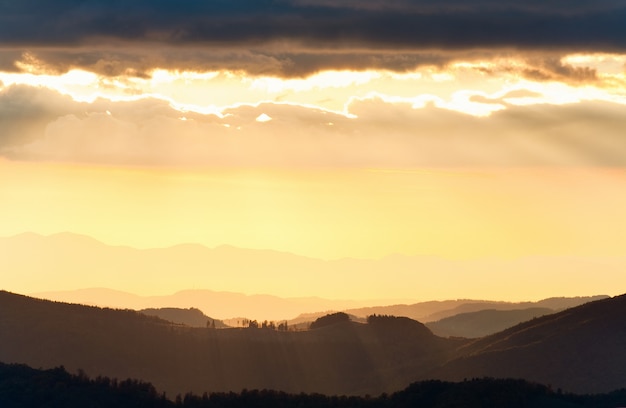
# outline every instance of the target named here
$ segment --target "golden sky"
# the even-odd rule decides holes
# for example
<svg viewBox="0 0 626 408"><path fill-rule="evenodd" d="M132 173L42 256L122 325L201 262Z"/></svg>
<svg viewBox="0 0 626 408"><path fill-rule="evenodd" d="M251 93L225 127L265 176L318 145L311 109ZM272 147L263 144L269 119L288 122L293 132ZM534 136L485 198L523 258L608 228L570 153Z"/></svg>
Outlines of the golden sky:
<svg viewBox="0 0 626 408"><path fill-rule="evenodd" d="M405 14L419 21L425 14L449 24L447 7L409 1L344 3L293 0L277 3L271 30L253 16L269 12L262 5L250 3L250 11L212 10L225 18L223 33L190 4L163 21L157 17L171 6L155 6L134 32L142 2L126 10L72 8L72 2L64 3L68 27L46 20L43 12L23 13L17 5L5 5L0 51L0 236L7 237L28 231L48 235L65 231L91 236L108 244L148 248L190 243L276 250L329 260L348 257L376 259L395 254L462 260L577 256L610 259L626 255L626 47L609 29L586 35L571 30L571 21L589 21L589 27L611 24L610 14L623 11L617 2L593 8L579 4L568 17L546 5L500 5L520 17L510 31L497 24L483 34L476 12L486 10L499 16L500 9L487 1L462 5L458 25L467 29L466 34L442 33L425 24L416 29ZM566 35L516 35L544 13ZM620 294L626 277L609 275L604 293ZM52 31L25 32L20 20L39 21ZM318 24L309 31L295 23L314 6L326 13L313 13L300 24ZM404 276L400 286L426 284L422 275ZM308 294L324 296L324 282L312 283ZM338 30L344 14L354 16L353 28ZM343 297L377 298L377 293L352 293L346 287ZM269 280L259 293L277 293L277 283ZM518 289L532 297L533 280ZM383 24L378 38L370 34L371 25ZM106 15L112 19L102 28L93 22ZM249 18L252 24L244 30L234 23ZM562 279L568 271L555 269L553 280ZM592 279L603 271L591 270L581 280ZM126 289L122 281L111 281L111 288ZM511 282L519 278L523 271L511 272ZM392 285L383 296L394 297ZM501 298L495 286L491 298Z"/></svg>

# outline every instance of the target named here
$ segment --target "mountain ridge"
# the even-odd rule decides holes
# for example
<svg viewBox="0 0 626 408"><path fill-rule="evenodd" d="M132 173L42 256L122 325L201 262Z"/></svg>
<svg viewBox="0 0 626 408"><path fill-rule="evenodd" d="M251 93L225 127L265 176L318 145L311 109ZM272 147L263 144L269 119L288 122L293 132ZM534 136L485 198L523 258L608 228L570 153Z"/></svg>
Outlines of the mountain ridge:
<svg viewBox="0 0 626 408"><path fill-rule="evenodd" d="M569 392L605 392L626 386L626 295L596 301L522 323L496 334L473 340L438 337L423 324L405 317L371 316L367 324L345 321L306 331L281 331L268 329L202 329L180 326L133 311L108 309L41 300L1 291L0 299L0 361L43 367L65 366L73 370L84 369L88 374L138 378L152 382L157 388L171 392L235 391L245 388L268 388L293 392L313 392L362 395L398 390L415 381L433 379L460 381L476 377L519 378L551 385Z"/></svg>
<svg viewBox="0 0 626 408"><path fill-rule="evenodd" d="M478 339L462 346L457 352L457 357L432 373L439 378L449 380L463 379L469 374L475 376L500 377L506 372L507 376L545 383L568 390L584 388L588 392L600 392L626 387L626 323L623 317L626 313L626 294L591 302L553 314L540 317L524 322L495 334Z"/></svg>
<svg viewBox="0 0 626 408"><path fill-rule="evenodd" d="M0 238L0 257L7 273L3 282L4 288L21 293L32 293L96 287L111 287L134 293L153 294L195 288L207 288L244 293L268 293L278 296L310 297L317 296L327 299L351 298L368 301L355 306L366 306L374 301L379 304L404 303L430 299L461 299L470 296L475 299L489 299L493 297L492 287L508 287L510 278L523 277L526 282L541 281L542 285L525 294L519 291L503 294L503 298L513 300L541 299L556 294L563 296L583 295L555 280L545 280L561 271L576 274L594 273L600 266L607 272L598 275L585 289L585 293L611 293L616 285L609 278L612 273L621 273L626 265L626 256L601 257L567 256L533 256L511 259L489 258L456 260L429 256L390 256L379 259L350 259L324 260L270 250L249 250L230 246L212 249L198 244L187 244L167 248L137 249L125 246L110 246L89 238L81 238L71 233L43 236L31 233L9 238ZM488 280L475 278L484 275L483 271L493 271ZM413 283L427 273L428 279L421 279L419 286ZM277 318L292 318L295 314Z"/></svg>
<svg viewBox="0 0 626 408"><path fill-rule="evenodd" d="M183 309L198 308L206 314L221 320L227 320L235 318L245 318L263 320L287 321L291 324L310 322L327 313L341 311L363 318L373 314L403 316L425 323L436 321L435 317L442 316L449 317L459 313L467 307L472 308L476 305L480 306L478 310L497 308L504 310L511 310L531 306L538 306L549 303L557 310L591 301L609 297L604 295L552 298L545 299L535 302L512 302L463 299L419 302L408 304L398 304L377 306L353 307L358 301L325 299L318 297L304 297L282 298L278 296L263 294L250 295L227 291L216 291L208 289L193 289L178 291L171 295L151 296L142 296L122 291L104 288L90 288L70 291L29 293L30 296L52 300L106 307L127 308L137 310L152 308L174 307ZM286 315L285 311L294 311L292 316ZM276 309L283 313L275 313Z"/></svg>

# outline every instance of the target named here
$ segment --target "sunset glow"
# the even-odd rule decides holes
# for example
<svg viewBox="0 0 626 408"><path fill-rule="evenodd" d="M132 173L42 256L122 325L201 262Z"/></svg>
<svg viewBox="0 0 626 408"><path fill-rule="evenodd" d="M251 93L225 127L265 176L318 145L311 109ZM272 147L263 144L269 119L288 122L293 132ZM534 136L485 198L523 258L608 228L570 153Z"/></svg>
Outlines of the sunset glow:
<svg viewBox="0 0 626 408"><path fill-rule="evenodd" d="M0 237L32 232L47 235L68 231L89 236L111 245L153 248L188 243L281 251L327 260L346 258L381 259L392 255L429 256L450 260L553 258L576 256L612 260L626 255L626 56L624 40L604 31L589 39L514 34L532 25L534 13L544 13L565 29L572 23L546 4L532 11L510 4L512 12L520 15L508 38L492 38L473 31L472 13L458 15L465 35L431 33L418 28L410 38L396 38L398 32L386 27L378 38L371 35L370 14L380 11L390 21L406 22L395 6L373 1L361 6L346 3L338 8L362 17L336 41L326 37L337 21L315 15L301 30L290 23L309 2L281 2L285 15L270 29L257 20L237 35L230 24L252 17L241 11L210 9L225 14L224 32L214 30L211 17L203 25L178 22L180 15L196 22L195 6L186 5L166 24L151 14L141 26L135 9L114 11L121 20L135 21L140 31L101 31L77 21L70 34L58 27L48 36L42 32L25 33L17 22L0 29L0 208ZM324 289L324 282L313 283L298 294L358 298L407 297L405 286L431 284L418 273L377 294L345 286L345 293ZM419 28L424 14L445 22L457 7L416 5L407 8ZM529 271L507 272L521 297L534 297L535 282L522 279ZM598 289L610 295L623 291L626 275L609 270L601 281L614 283ZM584 295L586 283L605 272L589 269L576 285L562 290L567 295ZM269 280L257 288L259 293L290 293L282 283ZM478 296L497 298L515 295L495 286ZM557 282L568 270L556 268L547 280ZM152 293L180 286L175 282L162 282ZM476 4L476 13L484 9L497 15L499 9ZM475 272L476 283L495 271ZM110 281L115 289L128 289L122 281ZM224 284L221 290L245 290ZM336 6L317 5L328 12ZM451 290L448 296L464 296Z"/></svg>

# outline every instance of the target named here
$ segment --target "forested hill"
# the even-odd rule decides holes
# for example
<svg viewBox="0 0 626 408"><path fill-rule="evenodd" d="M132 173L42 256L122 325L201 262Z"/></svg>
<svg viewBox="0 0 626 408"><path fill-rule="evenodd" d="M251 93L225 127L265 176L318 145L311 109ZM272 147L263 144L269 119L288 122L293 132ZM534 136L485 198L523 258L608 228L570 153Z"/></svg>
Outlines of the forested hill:
<svg viewBox="0 0 626 408"><path fill-rule="evenodd" d="M466 377L483 376L523 378L578 392L604 392L614 389L626 387L626 294L608 299L592 302L554 314L530 320L496 334L479 339L460 348L457 358L432 374L440 378L454 380L461 380Z"/></svg>
<svg viewBox="0 0 626 408"><path fill-rule="evenodd" d="M173 308L151 308L139 310L141 313L149 316L153 316L175 323L186 325L192 327L224 328L229 327L220 320L207 316L197 308Z"/></svg>
<svg viewBox="0 0 626 408"><path fill-rule="evenodd" d="M431 381L413 383L405 389L389 395L381 395L377 397L329 396L318 394L291 394L269 390L245 390L238 393L204 393L200 396L189 393L170 397L158 393L151 384L131 379L121 380L100 377L92 379L83 374L71 375L61 367L45 370L36 370L23 365L8 365L0 363L0 405L4 408L137 408L238 408L242 407L305 408L446 408L453 407L476 408L609 408L626 405L626 390L616 391L608 394L579 396L557 392L546 386L519 380L475 379L458 383Z"/></svg>
<svg viewBox="0 0 626 408"><path fill-rule="evenodd" d="M420 378L449 358L463 341L436 337L421 323L405 318L376 318L369 324L340 321L313 330L298 332L273 330L269 328L221 329L183 327L132 311L124 311L44 301L0 291L0 362L23 363L36 367L53 367L63 365L72 371L80 369L93 376L101 375L120 378L136 378L151 382L160 390L173 394L191 391L238 391L242 389L273 389L291 392L317 392L329 394L373 394L398 390Z"/></svg>
<svg viewBox="0 0 626 408"><path fill-rule="evenodd" d="M432 379L460 381L476 377L522 378L576 393L603 392L626 387L626 295L593 302L555 314L531 320L499 333L475 340L437 337L422 323L404 317L370 316L366 324L353 322L345 312L320 318L309 331L287 331L269 327L219 329L186 327L128 310L114 310L44 301L0 291L0 361L47 368L63 365L73 372L81 368L90 375L141 379L168 393L238 391L242 389L271 389L295 393L312 392L328 394L371 395L399 390L414 381Z"/></svg>

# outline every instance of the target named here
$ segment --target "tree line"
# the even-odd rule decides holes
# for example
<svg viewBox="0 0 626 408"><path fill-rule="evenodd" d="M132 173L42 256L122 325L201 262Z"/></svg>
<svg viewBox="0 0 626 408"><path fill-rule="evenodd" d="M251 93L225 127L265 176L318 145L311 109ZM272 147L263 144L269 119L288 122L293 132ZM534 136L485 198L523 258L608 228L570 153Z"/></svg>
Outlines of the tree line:
<svg viewBox="0 0 626 408"><path fill-rule="evenodd" d="M171 399L165 394L161 394L149 383L132 379L120 380L103 377L90 378L82 372L70 374L62 367L45 370L36 370L25 365L0 363L0 406L4 408L81 408L85 407L98 408L238 408L242 407L303 408L400 408L406 407L435 408L498 408L502 407L517 408L554 408L558 407L581 408L606 408L626 405L626 388L611 393L592 395L576 395L553 390L548 386L532 383L522 380L483 378L454 383L436 380L417 382L398 392L373 397L367 396L330 396L319 394L292 394L271 390L244 390L240 392L192 394L178 395Z"/></svg>

